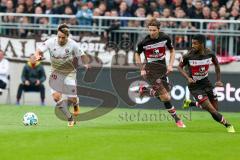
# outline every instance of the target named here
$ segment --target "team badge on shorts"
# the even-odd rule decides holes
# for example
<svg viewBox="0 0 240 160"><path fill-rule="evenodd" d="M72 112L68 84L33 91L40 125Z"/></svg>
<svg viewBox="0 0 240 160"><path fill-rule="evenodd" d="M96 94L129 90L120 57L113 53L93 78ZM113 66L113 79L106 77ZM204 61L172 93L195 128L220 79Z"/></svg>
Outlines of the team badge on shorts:
<svg viewBox="0 0 240 160"><path fill-rule="evenodd" d="M198 95L198 99L200 100L203 99L203 95Z"/></svg>

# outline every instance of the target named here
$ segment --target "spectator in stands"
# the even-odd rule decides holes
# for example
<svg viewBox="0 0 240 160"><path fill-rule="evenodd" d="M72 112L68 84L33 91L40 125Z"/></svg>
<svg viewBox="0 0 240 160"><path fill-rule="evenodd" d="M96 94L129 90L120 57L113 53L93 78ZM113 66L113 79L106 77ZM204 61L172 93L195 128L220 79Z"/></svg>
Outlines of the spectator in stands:
<svg viewBox="0 0 240 160"><path fill-rule="evenodd" d="M106 31L104 33L104 37L108 39L109 41L109 36L111 38L112 37L111 34L112 31L115 30L119 29L120 25L120 21L118 20L111 20L109 25L110 27L106 29ZM110 15L108 16L117 17L118 15L118 14L117 10L111 10Z"/></svg>
<svg viewBox="0 0 240 160"><path fill-rule="evenodd" d="M127 3L123 1L122 3L121 1L119 8L120 8L118 14L120 17L130 17L133 15L131 15L129 11L128 13L128 8ZM120 23L121 21L121 26L128 26L128 21L126 20L121 20Z"/></svg>
<svg viewBox="0 0 240 160"><path fill-rule="evenodd" d="M219 16L219 18L223 20L227 19L228 15L229 16L227 12L227 10L225 6L222 6L219 10L218 12Z"/></svg>
<svg viewBox="0 0 240 160"><path fill-rule="evenodd" d="M17 99L16 104L19 105L20 103L20 99L23 91L27 92L30 91L36 92L40 92L41 98L41 105L44 105L45 93L45 89L43 84L42 84L46 79L46 77L44 69L40 62L37 62L35 57L33 53L30 57L30 58L26 65L24 66L21 77L22 81L22 82L19 86L17 93Z"/></svg>
<svg viewBox="0 0 240 160"><path fill-rule="evenodd" d="M211 10L208 6L204 6L202 10L203 15L203 19L211 19Z"/></svg>
<svg viewBox="0 0 240 160"><path fill-rule="evenodd" d="M195 11L194 16L193 18L198 19L203 19L204 18L202 12L203 5L201 1L197 1L195 4L195 9L196 7Z"/></svg>
<svg viewBox="0 0 240 160"><path fill-rule="evenodd" d="M167 5L166 0L158 0L158 9L157 9L160 14L162 15L163 13L164 8L167 8Z"/></svg>
<svg viewBox="0 0 240 160"><path fill-rule="evenodd" d="M25 5L25 0L17 0L17 5Z"/></svg>
<svg viewBox="0 0 240 160"><path fill-rule="evenodd" d="M154 11L157 11L158 7L158 6L157 2L153 1L148 2L150 3L149 6L148 14L153 14Z"/></svg>
<svg viewBox="0 0 240 160"><path fill-rule="evenodd" d="M146 12L145 8L141 7L137 9L135 13L136 18L137 17L141 17L142 18L146 16ZM140 26L144 27L144 23L146 22L142 21L134 21L132 25L132 26L136 27L140 27Z"/></svg>
<svg viewBox="0 0 240 160"><path fill-rule="evenodd" d="M148 12L148 6L146 2L144 1L146 0L137 0L135 1L134 1L131 7L130 11L132 15L135 15L137 10L137 9L142 8L144 8L146 13L147 10Z"/></svg>
<svg viewBox="0 0 240 160"><path fill-rule="evenodd" d="M190 40L191 40L189 36L186 34L183 34L179 35L175 35L175 42L176 48L182 49L186 49L188 48L190 44ZM181 29L182 32L187 32L193 30L192 25L191 27L191 23L184 21L182 22L181 22L178 28Z"/></svg>
<svg viewBox="0 0 240 160"><path fill-rule="evenodd" d="M0 12L5 12L6 8L5 3L4 4L3 0L0 0Z"/></svg>
<svg viewBox="0 0 240 160"><path fill-rule="evenodd" d="M19 4L16 9L16 13L24 13L25 11L25 5L23 4ZM18 23L19 23L22 17L16 16L14 19L15 22Z"/></svg>
<svg viewBox="0 0 240 160"><path fill-rule="evenodd" d="M9 69L9 64L8 60L4 58L4 53L1 49L0 52L0 96L2 93L2 89L5 89L7 85L8 81Z"/></svg>
<svg viewBox="0 0 240 160"><path fill-rule="evenodd" d="M44 14L55 14L56 11L55 10L53 7L53 1L51 0L44 0L46 1L42 1L44 2L44 6L43 10Z"/></svg>
<svg viewBox="0 0 240 160"><path fill-rule="evenodd" d="M73 12L73 14L76 14L77 13L77 9L73 4L72 2L71 4L71 0L63 0L63 5L60 6L56 8L56 14L64 14L65 8L68 6L70 6Z"/></svg>
<svg viewBox="0 0 240 160"><path fill-rule="evenodd" d="M35 9L34 13L37 14L43 14L43 10L41 6L37 6ZM41 18L42 17L34 17L34 23L38 24L41 22L39 22Z"/></svg>
<svg viewBox="0 0 240 160"><path fill-rule="evenodd" d="M172 13L170 9L171 8L165 8L163 12L163 17L161 18L172 18ZM175 26L175 23L173 22L163 21L165 22L161 22L161 28L168 28L169 27L170 28Z"/></svg>
<svg viewBox="0 0 240 160"><path fill-rule="evenodd" d="M16 9L16 13L24 13L26 8L25 9L25 5L23 4L19 4Z"/></svg>
<svg viewBox="0 0 240 160"><path fill-rule="evenodd" d="M229 19L232 20L239 20L239 8L235 7L233 7L230 14Z"/></svg>
<svg viewBox="0 0 240 160"><path fill-rule="evenodd" d="M65 23L71 25L78 25L79 24L76 18L66 18L68 19L63 19L65 20L61 23ZM71 7L69 6L68 5L65 9L65 15L73 15L73 12ZM78 32L74 32L73 30L72 34L76 33Z"/></svg>
<svg viewBox="0 0 240 160"><path fill-rule="evenodd" d="M27 0L25 1L26 7L26 13L32 13L30 14L34 13L35 9L35 5L33 0Z"/></svg>
<svg viewBox="0 0 240 160"><path fill-rule="evenodd" d="M55 9L58 8L63 5L63 0L55 0L54 3L54 7Z"/></svg>
<svg viewBox="0 0 240 160"><path fill-rule="evenodd" d="M14 5L13 1L11 0L7 0L6 3L6 8L5 12L10 13L14 13L15 12Z"/></svg>
<svg viewBox="0 0 240 160"><path fill-rule="evenodd" d="M101 3L100 3L98 8L99 8L101 12L101 16L104 16L106 11L107 11L107 7L105 3L103 2Z"/></svg>
<svg viewBox="0 0 240 160"><path fill-rule="evenodd" d="M175 10L177 8L182 8L183 10L187 10L186 5L185 6L182 0L175 0L172 5L172 9Z"/></svg>
<svg viewBox="0 0 240 160"><path fill-rule="evenodd" d="M156 11L154 11L152 15L154 19L155 18L158 19L156 18L161 18L161 16L160 12Z"/></svg>
<svg viewBox="0 0 240 160"><path fill-rule="evenodd" d="M10 13L14 13L15 12L14 5L12 0L7 0L6 2L6 6L4 10L2 12ZM4 16L3 19L4 22L8 22L9 23L14 22L14 17L12 16Z"/></svg>
<svg viewBox="0 0 240 160"><path fill-rule="evenodd" d="M240 7L238 6L240 5L236 6L238 2L239 4L238 0L228 0L227 4L226 2L226 7L228 12L232 12L231 11L234 6L236 7Z"/></svg>
<svg viewBox="0 0 240 160"><path fill-rule="evenodd" d="M41 28L41 30L35 30L34 33L35 35L39 35L39 36L44 33L45 33L49 32L45 29L48 28L49 21L47 17L35 17L34 19L34 23L37 24L39 24L39 28ZM43 10L41 6L40 5L36 7L35 10L35 14L43 14Z"/></svg>
<svg viewBox="0 0 240 160"><path fill-rule="evenodd" d="M211 6L211 10L218 11L220 7L219 0L212 0Z"/></svg>
<svg viewBox="0 0 240 160"><path fill-rule="evenodd" d="M186 10L185 10L187 17L192 18L196 17L195 16L195 6L193 4L193 0L186 0Z"/></svg>
<svg viewBox="0 0 240 160"><path fill-rule="evenodd" d="M101 16L101 10L99 8L95 8L93 11L93 16ZM98 26L99 24L97 19L93 19L93 26ZM107 24L103 24L104 26Z"/></svg>
<svg viewBox="0 0 240 160"><path fill-rule="evenodd" d="M87 4L85 3L84 3L81 8L77 13L76 16L78 20L79 25L92 25L92 19L93 13L91 9L89 9Z"/></svg>
<svg viewBox="0 0 240 160"><path fill-rule="evenodd" d="M177 8L176 12L175 13L175 17L178 18L186 18L186 14L184 10L181 8Z"/></svg>
<svg viewBox="0 0 240 160"><path fill-rule="evenodd" d="M21 17L19 21L20 24L19 25L18 36L22 38L24 38L30 35L31 33L28 29L24 29L24 26L27 26L29 23L29 18L25 16L23 17Z"/></svg>

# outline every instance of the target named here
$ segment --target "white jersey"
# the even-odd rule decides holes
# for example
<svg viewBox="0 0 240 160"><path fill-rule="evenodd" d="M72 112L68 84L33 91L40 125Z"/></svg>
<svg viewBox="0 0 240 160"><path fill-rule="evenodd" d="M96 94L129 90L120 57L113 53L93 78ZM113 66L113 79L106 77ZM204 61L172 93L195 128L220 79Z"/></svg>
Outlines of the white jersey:
<svg viewBox="0 0 240 160"><path fill-rule="evenodd" d="M79 58L84 52L80 49L78 43L73 40L69 38L68 39L67 43L63 46L61 46L58 44L57 37L52 37L47 40L38 48L41 52L45 52L48 50L50 54L51 65L52 65L53 70L57 70L59 72L64 74L68 74L74 71L75 73L75 69L73 63L73 59L74 57L78 57Z"/></svg>
<svg viewBox="0 0 240 160"><path fill-rule="evenodd" d="M9 73L9 63L7 59L2 59L0 62L0 80L1 80L6 83L8 82L7 77Z"/></svg>

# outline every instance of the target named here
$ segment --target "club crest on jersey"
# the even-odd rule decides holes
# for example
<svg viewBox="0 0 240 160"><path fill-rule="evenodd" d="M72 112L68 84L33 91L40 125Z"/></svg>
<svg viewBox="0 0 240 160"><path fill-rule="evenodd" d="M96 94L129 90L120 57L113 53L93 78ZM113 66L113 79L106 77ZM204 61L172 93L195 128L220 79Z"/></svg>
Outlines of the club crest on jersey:
<svg viewBox="0 0 240 160"><path fill-rule="evenodd" d="M203 95L198 95L198 99L200 100L203 99Z"/></svg>
<svg viewBox="0 0 240 160"><path fill-rule="evenodd" d="M69 49L65 49L65 53L69 53L70 52Z"/></svg>
<svg viewBox="0 0 240 160"><path fill-rule="evenodd" d="M201 72L205 72L206 70L207 69L203 66L199 68L200 73Z"/></svg>
<svg viewBox="0 0 240 160"><path fill-rule="evenodd" d="M158 49L156 49L152 52L157 55L160 53Z"/></svg>

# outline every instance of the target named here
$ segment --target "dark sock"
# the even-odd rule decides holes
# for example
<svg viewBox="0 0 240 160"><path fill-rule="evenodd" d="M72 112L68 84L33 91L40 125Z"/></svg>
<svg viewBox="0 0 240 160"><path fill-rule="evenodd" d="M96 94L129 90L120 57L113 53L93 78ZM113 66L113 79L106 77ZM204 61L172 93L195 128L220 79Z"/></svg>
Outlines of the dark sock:
<svg viewBox="0 0 240 160"><path fill-rule="evenodd" d="M202 109L202 106L198 103L200 102L193 101L192 102L191 101L189 105L190 107L194 107L194 106L198 108Z"/></svg>
<svg viewBox="0 0 240 160"><path fill-rule="evenodd" d="M212 113L211 114L214 120L222 124L226 127L230 126L232 125L228 123L220 113L216 112Z"/></svg>
<svg viewBox="0 0 240 160"><path fill-rule="evenodd" d="M177 122L181 119L177 116L176 111L176 110L174 106L172 106L172 104L168 101L169 102L164 102L164 105L165 107L174 119L176 123Z"/></svg>
<svg viewBox="0 0 240 160"><path fill-rule="evenodd" d="M196 106L196 102L193 102L193 101L189 104L192 108L192 106Z"/></svg>

